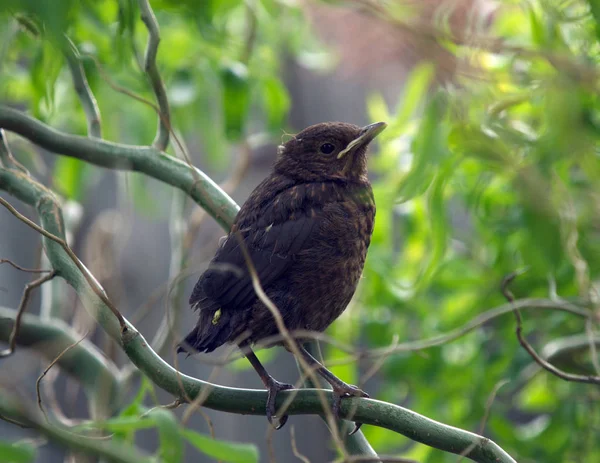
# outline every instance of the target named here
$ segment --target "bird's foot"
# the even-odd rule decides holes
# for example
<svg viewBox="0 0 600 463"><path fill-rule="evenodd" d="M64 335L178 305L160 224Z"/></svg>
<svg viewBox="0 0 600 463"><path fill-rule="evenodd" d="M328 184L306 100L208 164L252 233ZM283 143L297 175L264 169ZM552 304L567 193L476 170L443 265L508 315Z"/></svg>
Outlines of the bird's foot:
<svg viewBox="0 0 600 463"><path fill-rule="evenodd" d="M271 377L269 378L267 386L268 394L266 412L267 420L275 430L281 429L284 426L288 419L288 415L284 415L280 417L275 415L276 411L275 406L277 394L281 391L295 388L290 384L280 382Z"/></svg>
<svg viewBox="0 0 600 463"><path fill-rule="evenodd" d="M369 398L369 395L356 386L348 384L342 382L341 384L332 385L333 387L334 398L333 402L332 411L335 417L339 419L340 407L342 398L351 397L362 397ZM354 428L349 435L355 434L360 428L363 424L356 422Z"/></svg>

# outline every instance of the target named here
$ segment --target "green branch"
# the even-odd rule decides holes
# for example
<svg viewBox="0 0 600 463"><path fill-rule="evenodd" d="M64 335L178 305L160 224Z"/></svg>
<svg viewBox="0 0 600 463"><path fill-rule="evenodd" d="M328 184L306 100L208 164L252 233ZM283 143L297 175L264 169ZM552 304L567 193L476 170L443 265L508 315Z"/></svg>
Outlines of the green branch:
<svg viewBox="0 0 600 463"><path fill-rule="evenodd" d="M100 457L114 463L151 463L157 461L142 453L134 447L124 442L112 440L102 440L88 437L75 433L56 422L49 423L41 417L39 413L27 408L24 403L19 403L13 396L9 398L6 391L0 390L0 416L22 423L39 431L56 442L68 448L88 455Z"/></svg>
<svg viewBox="0 0 600 463"><path fill-rule="evenodd" d="M79 381L83 386L88 396L93 403L108 405L108 409L103 412L109 416L117 411L121 401L117 367L101 353L90 341L84 340L61 357L58 363L65 372ZM17 338L17 345L34 349L49 361L54 360L63 350L77 342L79 337L67 324L59 320L45 321L34 315L24 314L21 320L19 334ZM0 307L0 341L7 342L13 327L17 312L11 309Z"/></svg>
<svg viewBox="0 0 600 463"><path fill-rule="evenodd" d="M113 169L137 171L173 186L183 191L202 207L224 228L228 231L240 207L210 178L200 170L154 148L121 144L74 135L65 134L54 129L41 122L7 106L0 105L0 127L18 134L41 147L55 153L77 158L96 165Z"/></svg>

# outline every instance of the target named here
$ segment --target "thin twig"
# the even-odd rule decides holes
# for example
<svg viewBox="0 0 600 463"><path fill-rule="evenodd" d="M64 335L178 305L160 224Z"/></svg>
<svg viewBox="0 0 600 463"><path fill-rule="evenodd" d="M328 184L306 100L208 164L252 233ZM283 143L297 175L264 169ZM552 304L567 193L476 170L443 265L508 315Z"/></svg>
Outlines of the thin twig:
<svg viewBox="0 0 600 463"><path fill-rule="evenodd" d="M14 268L21 271L31 273L47 273L52 272L52 270L42 269L37 269L25 268L20 266L12 261L8 259L3 258L1 259L0 260L0 264L7 263L13 267Z"/></svg>
<svg viewBox="0 0 600 463"><path fill-rule="evenodd" d="M404 352L418 351L445 344L461 337L488 322L513 311L515 307L521 309L548 309L568 312L586 319L592 316L592 312L567 301L558 301L549 299L528 298L516 300L512 304L506 304L484 311L466 323L446 333L419 340L402 343L388 347L358 351L351 346L333 338L323 333L304 330L296 330L292 333L295 338L306 338L325 342L349 354L357 355L361 358L379 358L383 355ZM268 345L283 340L282 334L278 334L261 340L258 345Z"/></svg>
<svg viewBox="0 0 600 463"><path fill-rule="evenodd" d="M64 240L42 228L16 210L12 205L2 198L0 198L0 203L12 213L17 218L47 238L59 244L68 255L87 281L93 291L112 312L118 320L122 331L127 329L124 318L117 308L112 303L108 298L99 284L82 263Z"/></svg>
<svg viewBox="0 0 600 463"><path fill-rule="evenodd" d="M0 419L9 423L17 426L24 429L29 429L33 427L31 426L13 419L6 416L0 413Z"/></svg>
<svg viewBox="0 0 600 463"><path fill-rule="evenodd" d="M0 165L3 165L5 168L13 170L29 175L29 173L26 168L22 165L14 158L6 140L6 136L3 129L0 127Z"/></svg>
<svg viewBox="0 0 600 463"><path fill-rule="evenodd" d="M398 345L399 337L397 334L394 334L390 347L390 351L381 355L374 363L371 367L360 379L360 385L364 384L374 375L382 368L385 362L389 357L394 348Z"/></svg>
<svg viewBox="0 0 600 463"><path fill-rule="evenodd" d="M296 440L295 437L295 428L292 424L290 428L290 433L291 445L293 453L296 457L305 463L311 463L309 459L298 451Z"/></svg>
<svg viewBox="0 0 600 463"><path fill-rule="evenodd" d="M149 34L144 61L144 69L150 80L159 108L159 117L157 133L152 145L163 152L168 146L171 126L170 121L170 110L165 87L159 72L156 62L157 53L160 40L160 33L158 24L156 18L148 0L139 0L138 3L141 14L141 18L147 29Z"/></svg>
<svg viewBox="0 0 600 463"><path fill-rule="evenodd" d="M147 416L152 412L155 410L160 409L172 410L177 408L186 402L180 399L181 398L176 398L174 401L168 404L155 406L145 412L141 415L140 414L140 418L143 418Z"/></svg>
<svg viewBox="0 0 600 463"><path fill-rule="evenodd" d="M0 352L0 358L10 356L15 350L22 317L26 309L30 297L31 291L49 281L56 276L56 271L51 271L51 272L33 281L26 284L18 309L14 324L10 335L8 344L9 344L8 348Z"/></svg>
<svg viewBox="0 0 600 463"><path fill-rule="evenodd" d="M486 402L484 414L481 420L479 425L478 434L482 436L490 414L491 408L499 390L502 387L510 382L509 380L501 380L495 385ZM476 444L473 443L464 450L460 455L457 461L459 463L474 449Z"/></svg>
<svg viewBox="0 0 600 463"><path fill-rule="evenodd" d="M81 56L75 44L65 35L65 41L64 52L71 74L75 90L78 96L86 117L87 123L87 132L89 137L102 138L101 121L100 111L96 100L87 80L81 61Z"/></svg>
<svg viewBox="0 0 600 463"><path fill-rule="evenodd" d="M53 366L60 360L63 355L64 355L73 348L77 346L89 335L87 331L79 340L72 344L68 346L51 362L37 379L36 382L36 390L38 406L47 421L48 421L47 415L43 407L40 390L40 385L42 380Z"/></svg>
<svg viewBox="0 0 600 463"><path fill-rule="evenodd" d="M565 372L558 368L539 356L525 338L522 332L522 318L519 310L515 307L514 312L517 324L516 330L516 334L520 344L529 354L536 363L549 372L558 377L567 381L578 382L593 384L600 384L600 376L588 375L578 375ZM513 294L509 289L510 283L521 273L517 272L512 272L503 279L501 286L501 291L505 298L511 303L515 303L515 298Z"/></svg>

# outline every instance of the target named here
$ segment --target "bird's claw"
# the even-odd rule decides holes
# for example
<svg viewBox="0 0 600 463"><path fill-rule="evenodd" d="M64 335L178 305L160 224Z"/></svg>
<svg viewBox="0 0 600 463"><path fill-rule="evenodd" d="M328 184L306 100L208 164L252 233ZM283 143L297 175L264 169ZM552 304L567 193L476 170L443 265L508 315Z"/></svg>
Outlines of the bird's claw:
<svg viewBox="0 0 600 463"><path fill-rule="evenodd" d="M347 397L360 397L369 398L370 396L359 388L353 385L347 384L335 386L333 390L334 394L334 397L332 409L333 414L336 419L340 418L339 417L341 403L341 399ZM353 430L348 435L352 435L356 433L360 428L363 424L356 422Z"/></svg>
<svg viewBox="0 0 600 463"><path fill-rule="evenodd" d="M292 384L282 383L272 378L267 388L268 389L268 393L266 411L267 420L275 430L279 430L284 426L288 419L288 415L283 415L282 417L278 417L275 415L276 411L275 407L276 399L278 392L285 390L293 389L294 387ZM273 418L276 418L276 424L274 424Z"/></svg>

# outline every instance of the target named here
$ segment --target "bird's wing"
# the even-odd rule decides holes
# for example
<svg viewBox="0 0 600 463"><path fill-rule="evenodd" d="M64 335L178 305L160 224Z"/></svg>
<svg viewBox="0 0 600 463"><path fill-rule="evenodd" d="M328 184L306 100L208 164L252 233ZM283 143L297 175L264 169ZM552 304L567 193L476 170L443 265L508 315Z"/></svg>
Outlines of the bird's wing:
<svg viewBox="0 0 600 463"><path fill-rule="evenodd" d="M233 310L245 308L254 300L256 296L242 247L245 245L263 290L284 273L313 232L318 228L315 214L298 214L288 215L286 220L278 214L279 223L268 223L264 215L252 225L230 234L217 252L208 269L200 278L190 298L190 304L201 309L208 304L212 305L217 304L221 307Z"/></svg>

